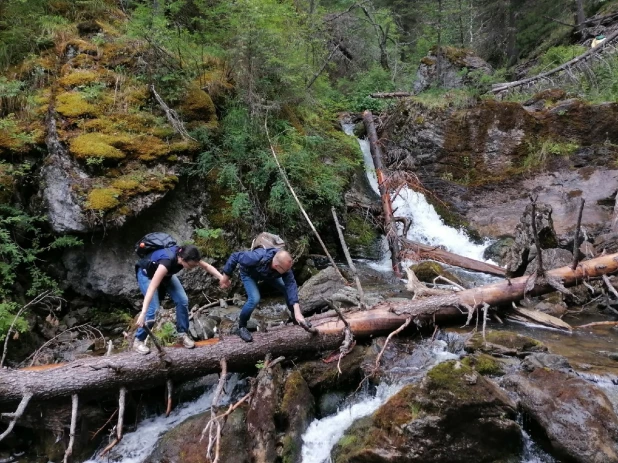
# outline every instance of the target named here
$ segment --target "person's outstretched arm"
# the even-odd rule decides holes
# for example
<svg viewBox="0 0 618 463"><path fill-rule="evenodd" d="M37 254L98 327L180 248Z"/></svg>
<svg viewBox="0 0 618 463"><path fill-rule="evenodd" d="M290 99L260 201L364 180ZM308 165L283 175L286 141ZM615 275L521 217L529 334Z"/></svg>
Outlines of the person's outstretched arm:
<svg viewBox="0 0 618 463"><path fill-rule="evenodd" d="M234 253L230 256L223 269L223 277L220 281L220 285L222 288L229 287L230 283L230 279L237 265L241 265L247 267L252 267L258 265L264 255L262 248L250 251L239 251Z"/></svg>
<svg viewBox="0 0 618 463"><path fill-rule="evenodd" d="M147 312L149 306L151 302L155 292L157 290L163 279L168 273L168 269L163 265L159 264L159 265L149 284L143 303L141 312L136 323L137 327L142 327L144 325Z"/></svg>
<svg viewBox="0 0 618 463"><path fill-rule="evenodd" d="M225 276L221 273L212 265L202 260L199 262L199 266L211 275L215 277L219 280L221 289L224 289L230 286L229 278L225 280Z"/></svg>

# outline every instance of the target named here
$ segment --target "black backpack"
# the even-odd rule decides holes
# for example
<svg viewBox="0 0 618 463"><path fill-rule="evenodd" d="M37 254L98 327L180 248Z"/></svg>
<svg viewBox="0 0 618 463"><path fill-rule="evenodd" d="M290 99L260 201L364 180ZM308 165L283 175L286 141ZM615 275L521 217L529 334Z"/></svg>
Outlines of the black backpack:
<svg viewBox="0 0 618 463"><path fill-rule="evenodd" d="M135 244L135 253L142 259L150 255L155 251L172 247L177 245L176 241L173 237L166 233L160 232L154 232L146 235Z"/></svg>

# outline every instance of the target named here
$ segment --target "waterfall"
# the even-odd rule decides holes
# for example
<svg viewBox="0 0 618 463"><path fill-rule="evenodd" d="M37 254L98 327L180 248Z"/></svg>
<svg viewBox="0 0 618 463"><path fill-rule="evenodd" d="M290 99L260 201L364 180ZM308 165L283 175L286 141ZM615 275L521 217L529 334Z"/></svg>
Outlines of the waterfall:
<svg viewBox="0 0 618 463"><path fill-rule="evenodd" d="M408 218L412 224L406 236L410 240L433 246L444 246L447 250L456 254L478 260L483 261L483 253L489 242L482 244L473 243L465 231L447 226L437 213L433 206L429 204L423 194L412 190L404 186L392 200L393 208L398 216ZM363 155L367 177L372 188L379 196L378 184L373 161L370 151L369 141L365 139L357 139ZM382 247L386 247L387 254L376 267L381 270L391 269L390 256L385 238ZM353 136L353 124L342 124L343 129L346 134ZM397 225L401 231L401 223Z"/></svg>
<svg viewBox="0 0 618 463"><path fill-rule="evenodd" d="M128 463L141 463L148 457L155 447L157 442L164 433L191 417L210 409L215 389L217 385L215 384L194 401L178 405L167 418L163 414L141 421L135 431L124 434L123 438L117 446L113 448L108 456L100 458L96 455L83 463L107 463L111 462ZM228 380L225 388L225 392L220 401L220 406L228 403L239 379L238 374L232 374Z"/></svg>

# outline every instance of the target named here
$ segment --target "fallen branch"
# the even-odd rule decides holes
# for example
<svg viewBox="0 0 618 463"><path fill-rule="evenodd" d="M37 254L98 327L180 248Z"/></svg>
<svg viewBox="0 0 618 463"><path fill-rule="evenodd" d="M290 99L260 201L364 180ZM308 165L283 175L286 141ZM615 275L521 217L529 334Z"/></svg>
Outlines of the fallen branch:
<svg viewBox="0 0 618 463"><path fill-rule="evenodd" d="M300 210L320 244L326 256L337 273L344 282L347 282L341 273L332 257L328 251L321 237L307 214L289 180L285 171L280 163L277 155L270 138L267 124L267 120L265 120L265 131L273 157L280 173L285 183L292 195Z"/></svg>
<svg viewBox="0 0 618 463"><path fill-rule="evenodd" d="M371 93L369 96L373 98L378 98L382 99L391 98L397 98L410 97L414 95L413 93L407 92L379 92L375 93Z"/></svg>
<svg viewBox="0 0 618 463"><path fill-rule="evenodd" d="M388 335L384 344L376 359L372 375L373 374L378 371L381 358L382 357L391 338L399 333L405 329L412 321L412 317L408 317L402 326L397 329Z"/></svg>
<svg viewBox="0 0 618 463"><path fill-rule="evenodd" d="M219 457L220 443L222 426L221 425L221 421L216 414L216 408L218 404L225 385L227 373L227 362L224 357L220 362L221 370L219 381L212 400L211 407L211 418L202 431L200 442L204 437L207 431L208 432L209 438L206 454L207 460L213 463L218 463Z"/></svg>
<svg viewBox="0 0 618 463"><path fill-rule="evenodd" d="M77 417L78 405L78 395L73 393L72 398L72 407L70 429L69 437L69 441L64 457L64 463L68 463L69 459L72 455L74 442L75 438L75 433Z"/></svg>
<svg viewBox="0 0 618 463"><path fill-rule="evenodd" d="M168 121L175 131L185 140L197 141L190 136L186 130L182 121L178 115L175 110L171 109L164 101L157 92L153 83L150 87L151 92L164 112Z"/></svg>
<svg viewBox="0 0 618 463"><path fill-rule="evenodd" d="M33 305L37 304L46 298L51 294L51 291L45 291L23 306L17 313L13 319L5 336L3 352L2 356L0 360L0 368L2 368L7 354L8 342L13 332L14 326L17 321L24 311L29 307Z"/></svg>
<svg viewBox="0 0 618 463"><path fill-rule="evenodd" d="M166 382L167 401L166 408L166 417L169 417L170 414L172 409L173 386L173 384L172 379L168 379Z"/></svg>
<svg viewBox="0 0 618 463"><path fill-rule="evenodd" d="M116 427L116 436L114 440L101 452L100 457L104 456L122 440L123 434L123 424L125 408L127 389L125 386L120 388L119 396L118 419Z"/></svg>
<svg viewBox="0 0 618 463"><path fill-rule="evenodd" d="M572 269L576 268L579 261L579 238L581 226L581 223L585 201L584 198L581 198L579 211L574 240L573 255L573 260Z"/></svg>
<svg viewBox="0 0 618 463"><path fill-rule="evenodd" d="M367 308L365 302L364 292L357 271L350 254L343 235L342 228L340 224L334 207L331 208L331 209L342 248L347 261L349 267L355 280L357 289L359 294L359 305L362 310L364 310Z"/></svg>
<svg viewBox="0 0 618 463"><path fill-rule="evenodd" d="M602 326L616 326L618 325L618 321L605 321L601 322L595 322L583 325L576 326L573 328L578 329L587 328L591 327Z"/></svg>
<svg viewBox="0 0 618 463"><path fill-rule="evenodd" d="M11 432L15 425L17 421L23 414L30 400L34 395L31 393L27 393L23 395L23 396L15 412L13 413L2 413L2 416L8 418L12 418L12 419L7 428L0 436L0 442Z"/></svg>

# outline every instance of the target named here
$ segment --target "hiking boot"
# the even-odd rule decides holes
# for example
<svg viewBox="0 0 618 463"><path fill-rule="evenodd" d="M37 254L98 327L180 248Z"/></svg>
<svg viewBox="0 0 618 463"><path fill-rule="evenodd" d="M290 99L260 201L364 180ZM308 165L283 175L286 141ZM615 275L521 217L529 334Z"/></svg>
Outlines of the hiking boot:
<svg viewBox="0 0 618 463"><path fill-rule="evenodd" d="M240 327L238 332L239 336L243 341L248 342L252 342L253 340L251 333L250 333L246 327Z"/></svg>
<svg viewBox="0 0 618 463"><path fill-rule="evenodd" d="M178 340L180 340L185 348L190 349L194 348L195 346L195 342L191 339L187 333L180 333L178 336Z"/></svg>
<svg viewBox="0 0 618 463"><path fill-rule="evenodd" d="M136 338L135 337L133 344L133 350L141 354L145 355L149 353L150 349L146 346L145 341L142 341Z"/></svg>

